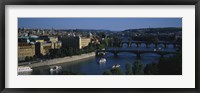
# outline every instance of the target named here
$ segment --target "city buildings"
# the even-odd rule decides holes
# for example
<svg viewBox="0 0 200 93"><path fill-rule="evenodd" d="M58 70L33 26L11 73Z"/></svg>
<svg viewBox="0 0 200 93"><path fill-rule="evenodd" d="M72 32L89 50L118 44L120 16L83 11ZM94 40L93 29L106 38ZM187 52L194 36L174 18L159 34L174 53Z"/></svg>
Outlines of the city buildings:
<svg viewBox="0 0 200 93"><path fill-rule="evenodd" d="M18 57L19 61L24 61L26 57L34 57L32 56L38 57L38 58L48 54L50 49L57 49L61 48L62 44L58 39L57 37L42 36L30 35L24 35L26 36L22 36L18 37L18 48L19 52Z"/></svg>
<svg viewBox="0 0 200 93"><path fill-rule="evenodd" d="M80 45L79 47L80 43L80 39L79 41L80 38L79 37L75 37L69 36L70 37L66 36L64 36L60 38L60 40L62 43L62 48L70 49L68 48L80 49Z"/></svg>
<svg viewBox="0 0 200 93"><path fill-rule="evenodd" d="M35 55L35 45L34 44L26 43L18 43L18 60L21 61L25 60L26 57L34 57Z"/></svg>
<svg viewBox="0 0 200 93"><path fill-rule="evenodd" d="M52 48L55 49L61 48L62 44L62 42L60 41L58 41L58 37L49 37L49 40L52 44Z"/></svg>
<svg viewBox="0 0 200 93"><path fill-rule="evenodd" d="M91 38L82 37L84 38L80 38L80 47L81 49L87 46L88 46L91 41Z"/></svg>
<svg viewBox="0 0 200 93"><path fill-rule="evenodd" d="M87 46L88 46L91 41L91 38L89 38L77 36L73 37L75 36L64 36L66 37L61 37L60 40L62 43L62 47L65 48L69 49L70 48L81 49Z"/></svg>

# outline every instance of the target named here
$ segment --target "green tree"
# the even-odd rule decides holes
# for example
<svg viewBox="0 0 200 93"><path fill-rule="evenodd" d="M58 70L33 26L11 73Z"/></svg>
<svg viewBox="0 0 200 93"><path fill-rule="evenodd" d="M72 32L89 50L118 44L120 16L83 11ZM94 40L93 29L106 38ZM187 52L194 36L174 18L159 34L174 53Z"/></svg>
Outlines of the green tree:
<svg viewBox="0 0 200 93"><path fill-rule="evenodd" d="M158 44L159 40L158 37L155 37L151 40L153 40L154 44Z"/></svg>
<svg viewBox="0 0 200 93"><path fill-rule="evenodd" d="M26 56L25 59L25 61L30 61L30 57L28 56Z"/></svg>
<svg viewBox="0 0 200 93"><path fill-rule="evenodd" d="M107 47L109 43L109 41L107 37L106 37L104 41L105 43L106 48Z"/></svg>
<svg viewBox="0 0 200 93"><path fill-rule="evenodd" d="M140 60L136 60L134 64L133 70L133 74L138 75L139 75L143 74L142 68L143 70L143 65Z"/></svg>
<svg viewBox="0 0 200 93"><path fill-rule="evenodd" d="M111 71L113 75L122 75L123 74L120 68L112 68Z"/></svg>
<svg viewBox="0 0 200 93"><path fill-rule="evenodd" d="M33 61L33 57L31 55L29 58L29 61Z"/></svg>
<svg viewBox="0 0 200 93"><path fill-rule="evenodd" d="M52 58L50 59L55 58L55 53L54 49L50 49L49 52L49 57Z"/></svg>
<svg viewBox="0 0 200 93"><path fill-rule="evenodd" d="M71 56L73 55L73 48L71 46L68 51L70 52L68 52L70 57Z"/></svg>
<svg viewBox="0 0 200 93"><path fill-rule="evenodd" d="M132 75L133 74L132 67L131 63L127 63L125 66L126 70L126 74L128 75Z"/></svg>
<svg viewBox="0 0 200 93"><path fill-rule="evenodd" d="M177 54L176 56L168 58L164 58L160 59L159 63L158 64L159 71L159 75L182 75L182 53Z"/></svg>
<svg viewBox="0 0 200 93"><path fill-rule="evenodd" d="M103 72L103 75L112 75L112 72L109 70L107 70Z"/></svg>
<svg viewBox="0 0 200 93"><path fill-rule="evenodd" d="M58 57L62 57L62 53L61 49L58 49L56 53L56 54Z"/></svg>
<svg viewBox="0 0 200 93"><path fill-rule="evenodd" d="M35 59L37 58L35 54L33 57L33 60L37 60Z"/></svg>
<svg viewBox="0 0 200 93"><path fill-rule="evenodd" d="M144 74L149 75L158 75L159 74L158 65L159 64L152 62L154 63L147 64L145 68L144 69Z"/></svg>
<svg viewBox="0 0 200 93"><path fill-rule="evenodd" d="M102 49L106 47L105 46L104 44L100 44L96 47L98 47L98 49Z"/></svg>

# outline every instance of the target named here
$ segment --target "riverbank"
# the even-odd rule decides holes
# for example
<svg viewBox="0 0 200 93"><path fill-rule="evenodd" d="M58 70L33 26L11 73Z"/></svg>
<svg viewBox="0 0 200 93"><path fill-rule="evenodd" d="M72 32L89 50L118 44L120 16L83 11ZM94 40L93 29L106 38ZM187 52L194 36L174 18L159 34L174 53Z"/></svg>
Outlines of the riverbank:
<svg viewBox="0 0 200 93"><path fill-rule="evenodd" d="M57 58L44 61L38 62L39 63L34 63L26 65L23 66L29 66L33 68L35 67L44 66L53 65L62 63L71 62L78 60L85 59L85 58L94 57L95 56L95 52L91 52L91 53L84 54L72 56L71 57Z"/></svg>

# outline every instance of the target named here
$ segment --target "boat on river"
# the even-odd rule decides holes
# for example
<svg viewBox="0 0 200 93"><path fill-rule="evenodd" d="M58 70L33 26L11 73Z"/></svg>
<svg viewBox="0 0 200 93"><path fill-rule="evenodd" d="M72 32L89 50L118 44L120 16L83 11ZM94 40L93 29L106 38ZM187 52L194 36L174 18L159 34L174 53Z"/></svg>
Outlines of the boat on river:
<svg viewBox="0 0 200 93"><path fill-rule="evenodd" d="M19 66L18 68L18 72L31 72L33 69L31 67L27 66Z"/></svg>
<svg viewBox="0 0 200 93"><path fill-rule="evenodd" d="M111 67L113 68L119 68L121 66L118 64L116 64Z"/></svg>
<svg viewBox="0 0 200 93"><path fill-rule="evenodd" d="M99 61L99 64L107 62L106 61L106 59L105 58L101 58Z"/></svg>
<svg viewBox="0 0 200 93"><path fill-rule="evenodd" d="M53 71L58 71L62 69L62 67L60 66L51 66L50 69L51 73Z"/></svg>

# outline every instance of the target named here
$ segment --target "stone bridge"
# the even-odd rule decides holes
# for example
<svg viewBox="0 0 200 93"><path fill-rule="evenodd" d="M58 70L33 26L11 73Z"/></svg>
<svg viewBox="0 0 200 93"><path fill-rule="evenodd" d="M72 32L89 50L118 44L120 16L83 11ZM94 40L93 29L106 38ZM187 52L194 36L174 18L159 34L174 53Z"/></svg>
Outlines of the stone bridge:
<svg viewBox="0 0 200 93"><path fill-rule="evenodd" d="M163 48L167 48L167 45L172 44L173 44L173 46L175 49L177 45L181 45L175 42L168 42L164 41L154 42L140 41L122 41L120 44L121 47L123 44L127 44L129 48L130 46L131 48L132 44L136 44L137 47L140 47L142 45L140 44L145 44L147 48L148 48L150 44L154 44L156 48L157 48L159 44L161 44L165 47Z"/></svg>
<svg viewBox="0 0 200 93"><path fill-rule="evenodd" d="M158 51L150 50L98 50L96 51L96 55L97 57L99 53L102 52L107 52L112 53L115 55L113 56L118 56L118 53L125 52L136 54L137 58L141 58L140 57L141 54L150 53L154 53L160 55L162 57L164 57L164 55L171 54L177 54L176 50L175 52L169 51L162 51L156 50Z"/></svg>

